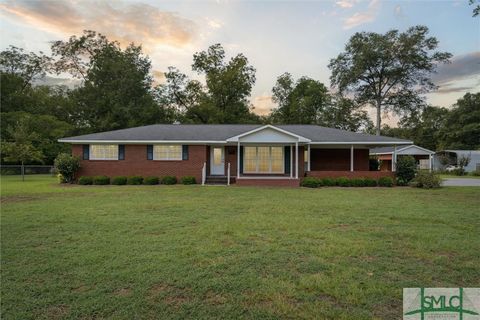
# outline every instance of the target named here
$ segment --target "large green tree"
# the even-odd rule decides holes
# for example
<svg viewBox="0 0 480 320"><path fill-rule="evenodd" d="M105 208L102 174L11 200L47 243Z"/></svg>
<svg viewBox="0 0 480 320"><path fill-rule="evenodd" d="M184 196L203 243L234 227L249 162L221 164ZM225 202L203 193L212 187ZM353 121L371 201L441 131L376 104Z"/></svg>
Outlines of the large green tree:
<svg viewBox="0 0 480 320"><path fill-rule="evenodd" d="M429 29L424 26L415 26L401 33L397 30L392 30L382 34L370 32L363 32L354 34L345 47L345 51L330 61L329 67L332 72L330 80L332 86L338 88L341 93L347 92L355 94L355 101L360 104L368 104L376 107L376 133L380 135L382 112L390 111L402 115L406 114L425 104L420 95L436 88L430 77L438 64L448 62L451 55L450 53L437 51L438 43L437 39L428 35Z"/></svg>
<svg viewBox="0 0 480 320"><path fill-rule="evenodd" d="M273 110L271 114L271 119L273 123L296 124L314 124L348 130L355 131L368 127L371 123L366 112L351 100L339 95L332 96L324 84L308 77L302 77L296 81L293 78L290 73L285 73L278 78L276 83L272 90L272 98L278 107Z"/></svg>
<svg viewBox="0 0 480 320"><path fill-rule="evenodd" d="M249 63L247 58L242 54L238 54L230 59L226 60L224 48L219 43L211 46L205 51L195 53L193 59L192 70L205 77L205 86L199 81L190 79L175 68L170 68L166 75L166 84L162 86L161 90L163 101L180 112L182 122L205 123L246 123L259 122L259 117L252 112L249 100L252 88L255 82L255 70Z"/></svg>
<svg viewBox="0 0 480 320"><path fill-rule="evenodd" d="M56 59L55 64L57 72L66 72L83 80L83 85L72 92L73 105L72 117L77 126L82 127L84 131L103 131L156 123L167 123L173 121L173 114L158 103L156 92L153 87L153 80L151 74L151 62L147 56L143 55L141 47L131 44L126 49L122 49L118 42L110 41L104 36L93 31L85 31L81 37L72 36L68 41L57 41L52 46L52 52Z"/></svg>
<svg viewBox="0 0 480 320"><path fill-rule="evenodd" d="M461 97L451 109L446 118L444 126L441 131L440 143L443 148L460 149L480 149L480 93L468 93Z"/></svg>

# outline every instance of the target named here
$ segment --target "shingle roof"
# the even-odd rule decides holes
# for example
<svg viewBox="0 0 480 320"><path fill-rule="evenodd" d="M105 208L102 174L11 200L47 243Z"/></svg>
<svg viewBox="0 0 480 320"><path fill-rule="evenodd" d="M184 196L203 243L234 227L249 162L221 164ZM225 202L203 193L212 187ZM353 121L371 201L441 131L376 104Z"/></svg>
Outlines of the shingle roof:
<svg viewBox="0 0 480 320"><path fill-rule="evenodd" d="M152 125L111 131L84 135L60 139L61 142L96 141L187 141L225 141L230 138L263 126L264 125L232 125L228 124L208 125L156 124L158 125ZM313 142L321 142L331 143L340 142L393 143L406 144L412 142L395 138L358 133L343 130L312 125L275 125L277 127L303 137L309 139Z"/></svg>

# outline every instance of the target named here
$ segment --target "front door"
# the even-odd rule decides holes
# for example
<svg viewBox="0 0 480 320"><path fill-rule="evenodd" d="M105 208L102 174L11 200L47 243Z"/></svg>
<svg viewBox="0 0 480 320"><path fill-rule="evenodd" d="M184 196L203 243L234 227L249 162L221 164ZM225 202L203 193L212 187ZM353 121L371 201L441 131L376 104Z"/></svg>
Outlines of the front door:
<svg viewBox="0 0 480 320"><path fill-rule="evenodd" d="M210 174L213 175L225 175L224 154L224 147L211 147L210 164Z"/></svg>

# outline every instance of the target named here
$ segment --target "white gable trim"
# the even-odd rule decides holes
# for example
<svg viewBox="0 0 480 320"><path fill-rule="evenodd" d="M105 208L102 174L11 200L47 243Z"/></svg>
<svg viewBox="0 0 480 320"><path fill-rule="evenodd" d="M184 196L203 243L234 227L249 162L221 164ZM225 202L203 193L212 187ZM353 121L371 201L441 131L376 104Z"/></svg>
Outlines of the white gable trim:
<svg viewBox="0 0 480 320"><path fill-rule="evenodd" d="M435 152L421 147L416 145L409 145L409 146L398 148L396 152L397 154L397 155L404 151L409 149L410 148L414 148L419 149L427 153L432 155L436 153ZM369 153L372 155L380 155L389 154L393 154L393 151L389 152L383 152Z"/></svg>
<svg viewBox="0 0 480 320"><path fill-rule="evenodd" d="M295 138L300 142L310 142L311 140L302 136L293 133L283 129L276 127L272 125L267 125L260 127L233 137L227 139L226 141L229 142L235 142L239 141L240 138L247 136L266 129L271 129L290 136Z"/></svg>

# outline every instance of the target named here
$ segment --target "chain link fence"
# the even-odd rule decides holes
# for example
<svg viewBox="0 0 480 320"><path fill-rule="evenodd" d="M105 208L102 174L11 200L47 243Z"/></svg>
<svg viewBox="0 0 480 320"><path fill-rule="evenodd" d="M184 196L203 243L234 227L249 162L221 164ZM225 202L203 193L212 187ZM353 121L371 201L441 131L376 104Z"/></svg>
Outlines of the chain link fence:
<svg viewBox="0 0 480 320"><path fill-rule="evenodd" d="M26 175L39 174L49 174L53 176L55 175L55 171L54 166L44 165L25 165L23 166L24 170L24 174ZM3 175L21 175L22 173L22 166L20 165L0 165L0 174Z"/></svg>

